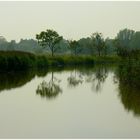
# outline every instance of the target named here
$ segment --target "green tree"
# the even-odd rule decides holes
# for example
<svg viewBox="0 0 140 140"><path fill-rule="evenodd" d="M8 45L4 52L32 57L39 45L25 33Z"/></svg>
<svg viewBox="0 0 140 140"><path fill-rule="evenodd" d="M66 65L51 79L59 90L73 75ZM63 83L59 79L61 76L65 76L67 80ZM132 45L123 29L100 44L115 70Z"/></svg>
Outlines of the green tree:
<svg viewBox="0 0 140 140"><path fill-rule="evenodd" d="M79 44L78 41L74 40L68 40L69 45L71 52L71 54L74 52L75 57L79 51L78 46L79 48Z"/></svg>
<svg viewBox="0 0 140 140"><path fill-rule="evenodd" d="M140 50L140 31L139 31L135 32L135 33L133 37L130 42L130 46L131 50Z"/></svg>
<svg viewBox="0 0 140 140"><path fill-rule="evenodd" d="M105 41L104 53L108 54L106 55L111 54L116 54L116 50L114 46L114 39L106 38Z"/></svg>
<svg viewBox="0 0 140 140"><path fill-rule="evenodd" d="M14 40L10 40L12 41L8 43L8 48L6 49L11 50L15 50L17 46L16 41Z"/></svg>
<svg viewBox="0 0 140 140"><path fill-rule="evenodd" d="M85 38L81 38L80 40L78 40L79 45L81 49L80 53L86 55L94 55L95 52L95 48L93 48L91 38L89 37Z"/></svg>
<svg viewBox="0 0 140 140"><path fill-rule="evenodd" d="M120 30L118 34L117 35L117 36L114 41L115 46L117 51L117 54L122 57L126 57L129 56L131 50L130 47L130 43L135 33L135 31L128 29L122 29L124 30Z"/></svg>
<svg viewBox="0 0 140 140"><path fill-rule="evenodd" d="M52 56L54 56L54 52L56 51L56 44L57 44L62 40L62 36L59 36L59 35L56 31L48 29L49 30L43 31L39 34L36 35L36 39L37 39L39 44L43 47L45 47L43 48L49 47L49 48L51 51Z"/></svg>
<svg viewBox="0 0 140 140"><path fill-rule="evenodd" d="M94 46L97 50L98 55L101 56L101 53L103 49L105 42L104 44L104 40L103 37L101 33L95 32L97 33L93 33L91 36L91 41L92 39L93 48Z"/></svg>
<svg viewBox="0 0 140 140"><path fill-rule="evenodd" d="M135 33L136 32L132 30L125 28L127 29L120 30L119 33L118 33L116 38L117 38L124 47L128 47L130 42L133 37Z"/></svg>

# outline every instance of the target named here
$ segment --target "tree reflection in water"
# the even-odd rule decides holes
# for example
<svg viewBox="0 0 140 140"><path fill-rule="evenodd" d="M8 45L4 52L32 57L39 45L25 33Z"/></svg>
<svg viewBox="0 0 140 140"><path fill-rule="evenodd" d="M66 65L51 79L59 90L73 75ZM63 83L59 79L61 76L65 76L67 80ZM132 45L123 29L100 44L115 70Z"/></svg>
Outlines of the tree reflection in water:
<svg viewBox="0 0 140 140"><path fill-rule="evenodd" d="M82 75L80 75L79 73L78 74L76 69L74 69L74 72L71 72L71 74L70 77L67 78L67 81L68 81L68 86L72 88L72 87L75 87L78 86L78 85L83 83L83 78ZM73 74L74 73L74 74Z"/></svg>
<svg viewBox="0 0 140 140"><path fill-rule="evenodd" d="M135 65L128 66L130 65L120 65L116 71L116 76L115 74L117 81L118 79L118 84L119 96L124 107L128 112L131 111L132 111L135 116L140 116L140 85L139 87L140 81L139 75L140 69L140 67L136 67Z"/></svg>
<svg viewBox="0 0 140 140"><path fill-rule="evenodd" d="M108 75L108 70L106 66L102 66L100 65L96 67L94 67L96 68L92 70L94 71L90 71L87 75L86 80L86 82L88 82L92 83L92 90L97 92L101 92L102 88L103 85Z"/></svg>
<svg viewBox="0 0 140 140"><path fill-rule="evenodd" d="M49 99L56 98L54 97L58 96L59 93L62 93L62 90L59 85L60 80L59 80L55 77L54 76L52 71L52 76L51 80L47 83L48 82L44 81L38 85L36 92L36 94L37 94L44 98L45 97Z"/></svg>
<svg viewBox="0 0 140 140"><path fill-rule="evenodd" d="M21 87L29 81L35 76L33 73L23 72L18 73L17 71L16 76L15 75L14 71L13 73L6 73L0 74L0 92L4 90L9 90L14 88Z"/></svg>
<svg viewBox="0 0 140 140"><path fill-rule="evenodd" d="M98 92L100 92L105 81L108 75L108 69L109 69L111 68L104 65L96 65L98 66L90 67L89 67L78 69L75 68L73 72L72 71L70 77L67 78L68 83L69 87L75 87L79 85L80 84L84 84L84 81L90 83L92 83L92 90Z"/></svg>
<svg viewBox="0 0 140 140"><path fill-rule="evenodd" d="M135 116L140 116L140 90L132 88L131 87L130 85L129 87L126 85L124 85L120 83L119 86L119 96L121 100L121 101L123 104L125 108L128 112L131 111L132 111Z"/></svg>
<svg viewBox="0 0 140 140"><path fill-rule="evenodd" d="M46 69L42 70L35 69L33 70L18 71L12 72L6 72L0 73L0 92L4 90L10 90L16 88L21 87L26 84L30 81L37 75L38 77L42 77L46 75L48 71Z"/></svg>

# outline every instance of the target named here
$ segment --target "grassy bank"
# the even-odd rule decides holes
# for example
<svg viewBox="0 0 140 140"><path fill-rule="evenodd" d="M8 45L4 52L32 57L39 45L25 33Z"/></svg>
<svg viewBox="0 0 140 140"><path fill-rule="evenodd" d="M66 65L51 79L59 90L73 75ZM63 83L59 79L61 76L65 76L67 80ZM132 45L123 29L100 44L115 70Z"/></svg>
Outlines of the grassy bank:
<svg viewBox="0 0 140 140"><path fill-rule="evenodd" d="M15 51L0 51L0 71L18 70L23 70L31 68L40 68L57 66L58 67L76 65L92 65L98 63L111 63L118 62L119 58L115 56L98 57L86 56L54 56L54 57L42 55L37 55L25 52Z"/></svg>
<svg viewBox="0 0 140 140"><path fill-rule="evenodd" d="M43 67L48 66L48 62L46 58L47 57L41 56L37 56L33 54L25 52L15 51L0 51L0 71L3 71L7 70L5 71L14 70L23 70L35 67Z"/></svg>

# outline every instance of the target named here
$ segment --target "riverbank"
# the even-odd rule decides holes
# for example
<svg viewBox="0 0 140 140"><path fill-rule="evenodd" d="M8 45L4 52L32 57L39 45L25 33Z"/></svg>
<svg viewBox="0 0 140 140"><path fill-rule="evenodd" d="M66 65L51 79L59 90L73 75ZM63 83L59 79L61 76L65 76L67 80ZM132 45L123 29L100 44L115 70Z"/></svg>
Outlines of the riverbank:
<svg viewBox="0 0 140 140"><path fill-rule="evenodd" d="M75 65L91 65L98 64L111 63L115 63L119 61L120 60L119 57L115 56L106 56L102 57L84 56L54 56L54 57L43 55L36 55L31 53L16 51L0 51L0 71L4 71L19 70L23 70L31 68L39 68L56 67L70 66Z"/></svg>

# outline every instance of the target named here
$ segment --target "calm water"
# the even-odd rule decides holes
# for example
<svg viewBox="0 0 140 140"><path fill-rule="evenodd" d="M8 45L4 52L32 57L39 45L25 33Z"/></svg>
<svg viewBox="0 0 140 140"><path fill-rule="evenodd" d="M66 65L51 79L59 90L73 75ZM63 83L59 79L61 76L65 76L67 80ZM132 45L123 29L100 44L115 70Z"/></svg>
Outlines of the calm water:
<svg viewBox="0 0 140 140"><path fill-rule="evenodd" d="M125 86L121 84L116 76L116 72L117 66L107 67L109 66L98 66L94 67L78 68L59 70L22 72L14 74L11 73L7 74L0 74L0 79L0 138L140 138L140 95L137 93L130 92L124 88Z"/></svg>

